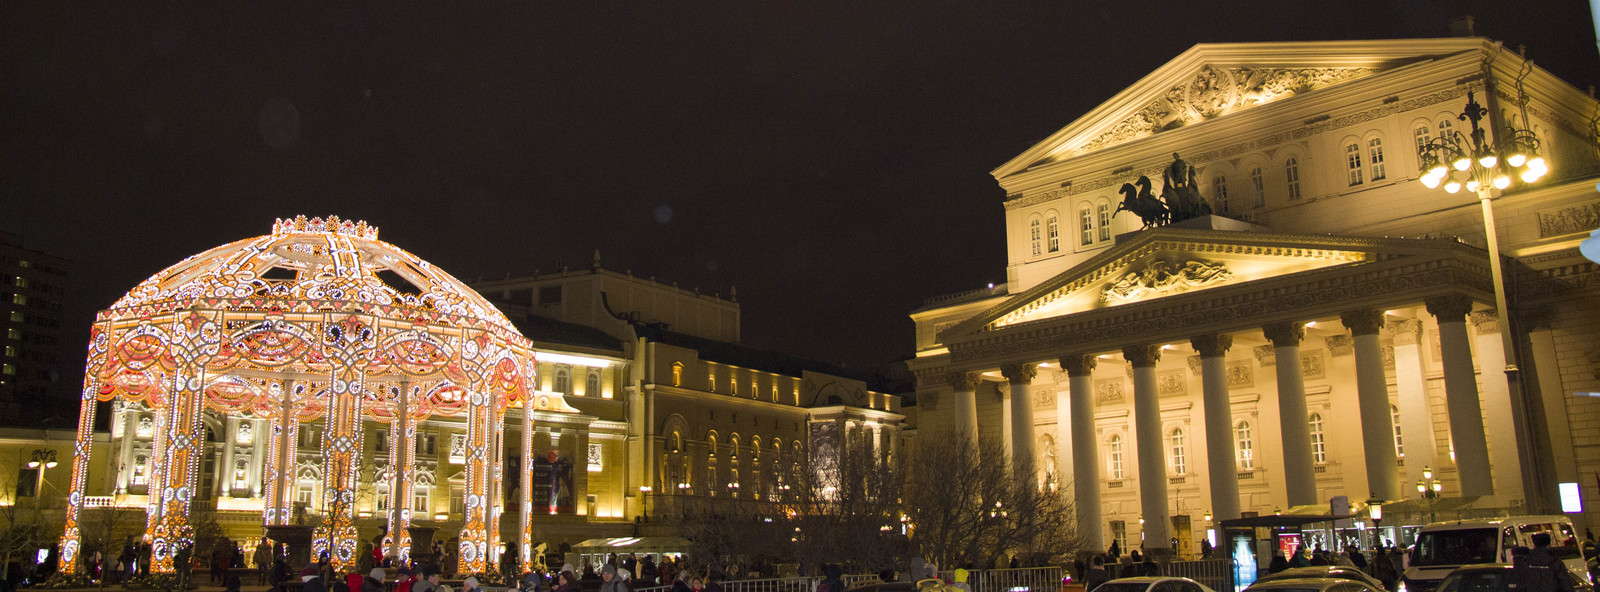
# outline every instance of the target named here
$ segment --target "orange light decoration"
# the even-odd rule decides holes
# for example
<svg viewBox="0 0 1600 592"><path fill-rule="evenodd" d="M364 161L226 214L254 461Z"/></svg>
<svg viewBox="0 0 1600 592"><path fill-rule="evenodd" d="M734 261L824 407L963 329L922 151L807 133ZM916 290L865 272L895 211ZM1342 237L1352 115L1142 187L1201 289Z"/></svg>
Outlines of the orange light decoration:
<svg viewBox="0 0 1600 592"><path fill-rule="evenodd" d="M173 555L194 541L189 509L199 483L206 411L267 422L263 525L291 524L295 489L294 466L300 423L323 420L321 509L328 515L314 535L314 554L326 553L337 570L356 565L355 491L359 482L365 420L389 425L389 552L408 558L417 423L432 416L467 416L466 516L461 535L462 572L492 572L496 560L505 410L534 396L535 351L504 315L460 281L408 252L377 239L377 228L358 221L300 217L276 221L271 234L224 245L187 259L145 280L97 317L90 337L59 569L69 574L79 571L79 520L84 501L96 401L120 400L155 411L146 536L152 547L154 572L173 572ZM538 409L573 412L566 406L544 394Z"/></svg>

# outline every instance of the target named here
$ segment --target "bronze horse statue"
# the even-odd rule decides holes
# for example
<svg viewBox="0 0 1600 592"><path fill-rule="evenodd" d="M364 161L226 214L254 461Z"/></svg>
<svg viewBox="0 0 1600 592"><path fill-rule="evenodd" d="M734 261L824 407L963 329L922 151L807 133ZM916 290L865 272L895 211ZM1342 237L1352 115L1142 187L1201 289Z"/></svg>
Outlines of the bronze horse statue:
<svg viewBox="0 0 1600 592"><path fill-rule="evenodd" d="M1124 183L1119 191L1125 197L1114 213L1113 217L1122 211L1129 211L1140 217L1143 224L1141 229L1167 224L1171 218L1171 213L1167 205L1158 198L1154 196L1151 190L1152 182L1147 176L1140 176L1135 183Z"/></svg>

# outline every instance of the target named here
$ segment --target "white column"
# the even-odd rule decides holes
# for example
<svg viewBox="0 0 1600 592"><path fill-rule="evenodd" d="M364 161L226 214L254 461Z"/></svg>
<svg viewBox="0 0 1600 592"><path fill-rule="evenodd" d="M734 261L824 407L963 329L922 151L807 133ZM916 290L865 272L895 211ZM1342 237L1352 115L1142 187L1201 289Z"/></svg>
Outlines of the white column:
<svg viewBox="0 0 1600 592"><path fill-rule="evenodd" d="M1143 520L1144 546L1147 552L1170 553L1169 539L1167 483L1155 365L1160 357L1160 346L1130 346L1123 349L1124 356L1133 367L1135 431L1139 477L1141 516Z"/></svg>
<svg viewBox="0 0 1600 592"><path fill-rule="evenodd" d="M969 450L975 450L978 442L978 430L975 391L981 377L976 373L970 372L949 373L946 378L953 392L950 398L953 416L952 427L956 437L965 438Z"/></svg>
<svg viewBox="0 0 1600 592"><path fill-rule="evenodd" d="M1201 355L1204 417L1209 484L1213 514L1216 521L1240 518L1240 504L1231 403L1226 372L1226 353L1233 343L1230 334L1192 336L1191 345Z"/></svg>
<svg viewBox="0 0 1600 592"><path fill-rule="evenodd" d="M1274 352L1285 482L1288 506L1318 503L1309 433L1308 416L1299 345L1304 336L1304 325L1297 322L1267 324L1263 329L1264 335L1274 344Z"/></svg>
<svg viewBox="0 0 1600 592"><path fill-rule="evenodd" d="M1100 496L1100 461L1094 415L1095 406L1092 375L1098 359L1091 355L1069 355L1061 358L1060 363L1069 376L1073 482L1074 505L1079 523L1078 531L1087 549L1094 550L1105 549ZM1058 400L1058 406L1067 404Z"/></svg>
<svg viewBox="0 0 1600 592"><path fill-rule="evenodd" d="M1373 498L1385 500L1401 499L1398 465L1393 436L1394 432L1385 372L1383 367L1379 331L1384 323L1384 310L1359 310L1342 313L1341 322L1352 331L1356 367L1357 393L1369 495Z"/></svg>
<svg viewBox="0 0 1600 592"><path fill-rule="evenodd" d="M121 402L123 427L121 437L121 447L117 477L116 492L119 495L125 494L131 482L133 457L133 453L137 440L137 426L139 415L139 407L131 402Z"/></svg>
<svg viewBox="0 0 1600 592"><path fill-rule="evenodd" d="M252 453L250 462L249 485L252 498L260 498L263 494L262 480L264 463L267 447L267 422L260 419L255 419L251 421L252 427Z"/></svg>
<svg viewBox="0 0 1600 592"><path fill-rule="evenodd" d="M1422 330L1424 323L1418 319L1406 319L1391 322L1390 326L1394 339L1394 350L1401 428L1408 474L1419 474L1423 467L1440 466L1435 457L1435 437L1431 407L1426 386L1425 367L1421 354ZM1402 494L1414 491L1410 488L1402 487Z"/></svg>
<svg viewBox="0 0 1600 592"><path fill-rule="evenodd" d="M1486 425L1488 440L1492 445L1489 452L1497 484L1496 488L1504 499L1502 507L1520 505L1523 500L1522 460L1517 443L1517 424L1509 387L1504 370L1506 365L1504 343L1500 334L1501 326L1494 310L1471 313L1470 319L1475 327L1484 417L1488 418Z"/></svg>
<svg viewBox="0 0 1600 592"><path fill-rule="evenodd" d="M1465 315L1470 312L1473 303L1470 298L1459 294L1426 300L1427 309L1438 320L1451 437L1463 496L1485 496L1494 494L1495 486L1491 472L1481 407L1479 399L1475 371L1471 357L1470 340L1465 325Z"/></svg>
<svg viewBox="0 0 1600 592"><path fill-rule="evenodd" d="M1032 487L1037 487L1037 460L1034 430L1033 402L1028 390L1032 380L1037 374L1037 365L1033 363L1025 363L1003 366L1001 372L1009 381L1012 448L1012 464L1014 475L1018 481Z"/></svg>
<svg viewBox="0 0 1600 592"><path fill-rule="evenodd" d="M224 422L224 433L221 463L216 472L217 480L216 487L217 497L232 497L234 468L233 463L237 437L238 421L236 417L228 416Z"/></svg>

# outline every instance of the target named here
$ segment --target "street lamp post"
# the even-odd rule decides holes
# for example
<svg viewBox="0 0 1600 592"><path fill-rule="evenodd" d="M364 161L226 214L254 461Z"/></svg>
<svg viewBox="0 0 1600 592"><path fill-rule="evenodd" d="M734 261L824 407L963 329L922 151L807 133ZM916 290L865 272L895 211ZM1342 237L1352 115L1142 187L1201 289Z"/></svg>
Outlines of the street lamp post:
<svg viewBox="0 0 1600 592"><path fill-rule="evenodd" d="M653 491L650 486L639 486L640 500L640 505L642 512L644 521L649 522L648 511L649 494Z"/></svg>
<svg viewBox="0 0 1600 592"><path fill-rule="evenodd" d="M27 467L36 470L36 482L34 490L34 496L43 496L42 487L45 482L44 477L44 470L58 466L57 458L57 454L55 450L50 450L34 449L31 454Z"/></svg>
<svg viewBox="0 0 1600 592"><path fill-rule="evenodd" d="M1382 542L1381 519L1382 521L1382 500L1375 498L1368 501L1368 513L1374 527L1374 548L1381 553L1383 547Z"/></svg>
<svg viewBox="0 0 1600 592"><path fill-rule="evenodd" d="M1425 467L1423 473L1423 478L1418 480L1416 487L1420 495L1423 499L1427 500L1430 511L1430 523L1436 521L1436 507L1437 499L1441 497L1443 486L1443 482L1435 477L1430 467Z"/></svg>

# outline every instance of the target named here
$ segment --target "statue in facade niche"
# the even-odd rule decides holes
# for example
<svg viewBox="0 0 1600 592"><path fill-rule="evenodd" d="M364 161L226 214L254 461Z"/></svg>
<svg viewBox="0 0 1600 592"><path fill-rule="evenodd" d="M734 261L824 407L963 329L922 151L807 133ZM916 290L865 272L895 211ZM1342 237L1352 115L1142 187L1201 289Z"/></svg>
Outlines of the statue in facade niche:
<svg viewBox="0 0 1600 592"><path fill-rule="evenodd" d="M1163 171L1164 188L1161 197L1170 212L1170 222L1177 222L1213 213L1210 206L1200 194L1196 185L1196 176L1194 168L1181 158L1178 153L1173 152L1174 161Z"/></svg>
<svg viewBox="0 0 1600 592"><path fill-rule="evenodd" d="M1144 228L1163 225L1169 222L1170 218L1169 208L1159 199L1154 196L1151 191L1152 181L1146 176L1140 176L1136 183L1125 183L1120 190L1124 197L1122 202L1113 213L1113 217L1122 211L1129 211L1140 217Z"/></svg>

